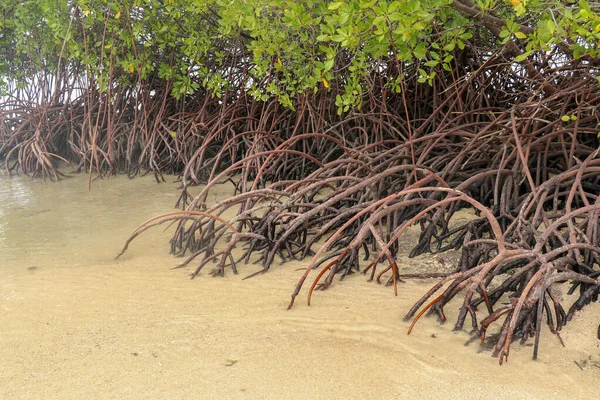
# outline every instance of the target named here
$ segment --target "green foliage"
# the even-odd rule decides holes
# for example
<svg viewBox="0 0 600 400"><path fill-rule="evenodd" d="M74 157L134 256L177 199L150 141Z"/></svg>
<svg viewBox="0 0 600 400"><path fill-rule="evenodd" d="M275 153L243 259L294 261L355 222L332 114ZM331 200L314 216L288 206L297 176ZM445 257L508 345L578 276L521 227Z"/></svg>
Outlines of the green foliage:
<svg viewBox="0 0 600 400"><path fill-rule="evenodd" d="M558 49L575 59L600 57L600 18L597 8L586 1L498 0L455 1L451 0L349 0L329 2L309 0L0 0L0 85L10 80L24 82L42 71L56 74L61 63L72 70L85 70L91 82L104 92L116 83L130 87L151 79L161 79L177 99L203 89L219 97L228 91L245 91L261 101L274 96L284 105L292 107L297 96L323 90L334 90L339 113L361 106L362 96L368 89L369 75L373 70L390 69L388 86L395 91L401 91L401 80L409 78L431 84L436 75L451 70L458 54L468 46L492 52L510 43L516 44L522 51L513 58L516 63L526 62L531 56ZM472 16L464 7L475 11Z"/></svg>

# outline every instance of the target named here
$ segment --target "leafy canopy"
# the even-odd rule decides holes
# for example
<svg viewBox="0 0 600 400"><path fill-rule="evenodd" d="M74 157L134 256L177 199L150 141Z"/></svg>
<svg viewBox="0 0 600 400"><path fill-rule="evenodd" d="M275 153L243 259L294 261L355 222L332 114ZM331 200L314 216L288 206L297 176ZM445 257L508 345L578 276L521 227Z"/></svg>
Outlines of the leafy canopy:
<svg viewBox="0 0 600 400"><path fill-rule="evenodd" d="M597 60L600 53L600 29L599 4L585 1L499 0L406 0L402 1L364 0L325 1L255 0L0 0L0 76L4 85L9 81L25 82L43 72L57 75L59 66L80 74L84 71L90 83L105 91L115 84L130 86L151 80L163 82L177 98L203 90L219 96L228 91L246 92L261 100L276 96L282 104L292 107L294 97L322 89L337 90L336 104L341 112L360 105L361 94L367 89L370 72L388 70L388 84L394 90L401 91L401 82L409 71L421 82L430 82L438 71L451 70L458 54L466 47L487 55L511 45L513 62L523 63L536 54L547 53L557 49L565 59Z"/></svg>

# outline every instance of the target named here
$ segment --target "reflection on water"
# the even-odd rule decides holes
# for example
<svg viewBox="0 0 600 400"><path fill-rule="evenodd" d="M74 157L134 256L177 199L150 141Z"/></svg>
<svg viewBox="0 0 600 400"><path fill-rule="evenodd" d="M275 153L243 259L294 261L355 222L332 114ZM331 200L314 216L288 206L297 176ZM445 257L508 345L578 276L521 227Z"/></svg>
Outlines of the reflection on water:
<svg viewBox="0 0 600 400"><path fill-rule="evenodd" d="M46 182L23 176L0 176L0 268L19 268L44 265L61 266L75 266L106 263L113 260L131 231L148 218L164 212L172 211L178 194L176 183L157 184L153 176L141 177L131 180L124 176L94 181L91 192L87 190L87 176L83 174L68 174L68 178L55 182ZM168 237L158 231L140 238L145 252L154 250L163 254L167 251ZM169 177L167 181L174 182L175 178ZM155 244L148 247L148 242Z"/></svg>

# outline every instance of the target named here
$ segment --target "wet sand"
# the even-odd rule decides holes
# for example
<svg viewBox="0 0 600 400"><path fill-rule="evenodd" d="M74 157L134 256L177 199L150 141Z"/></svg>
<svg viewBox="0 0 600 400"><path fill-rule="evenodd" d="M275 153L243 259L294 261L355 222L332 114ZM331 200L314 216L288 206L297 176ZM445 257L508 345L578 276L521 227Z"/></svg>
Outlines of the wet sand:
<svg viewBox="0 0 600 400"><path fill-rule="evenodd" d="M83 175L57 183L45 183L24 178L0 178L0 399L80 399L84 398L121 399L243 398L256 399L384 399L401 398L596 399L600 389L600 350L596 336L600 312L598 303L578 314L562 333L566 348L546 329L542 334L540 359L531 361L532 343L513 345L508 364L502 365L466 331L452 333L458 304L447 308L449 322L442 326L433 318L423 318L410 336L405 335L409 324L401 320L405 312L436 280L412 281L400 285L398 298L393 296L393 290L356 276L335 284L326 292L316 292L310 308L301 294L292 310L286 311L289 297L306 262L291 262L275 267L269 273L245 281L241 279L259 268L254 265L243 266L239 277L230 273L224 278L211 278L207 271L191 282L187 277L191 269L170 270L180 261L167 255L169 234L157 229L136 240L122 259L113 260L129 233L146 218L171 210L178 195L175 184L156 184L152 176L131 180L119 177L95 183L90 193ZM427 263L429 259L410 260L401 256L400 265Z"/></svg>

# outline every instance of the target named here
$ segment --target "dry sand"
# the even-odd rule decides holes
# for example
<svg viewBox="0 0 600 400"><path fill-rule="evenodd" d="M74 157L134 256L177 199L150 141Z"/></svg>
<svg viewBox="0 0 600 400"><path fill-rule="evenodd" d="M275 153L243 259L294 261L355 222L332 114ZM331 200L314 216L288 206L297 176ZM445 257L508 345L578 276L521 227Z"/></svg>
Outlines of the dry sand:
<svg viewBox="0 0 600 400"><path fill-rule="evenodd" d="M151 177L133 180L118 178L96 183L91 193L85 189L85 177L76 177L57 184L0 177L0 399L297 399L387 399L398 398L443 399L598 399L600 391L600 351L595 333L600 319L600 308L597 303L576 316L562 334L565 348L546 330L542 335L540 360L533 361L531 344L514 344L508 364L502 366L466 332L451 332L458 306L448 307L449 322L442 326L433 318L423 318L410 336L405 335L409 324L401 320L408 309L435 281L410 281L399 286L399 296L394 298L392 289L366 282L363 276L353 277L313 296L313 305L308 308L302 295L292 310L286 312L289 296L306 263L292 262L274 268L269 273L242 282L242 277L257 270L257 266L243 266L241 275L214 279L205 273L191 281L187 279L188 270L170 270L178 261L166 254L169 233L152 232L136 241L122 259L113 259L129 232L150 216L171 210L177 195L173 185L156 185ZM413 266L427 258L415 261L403 257L399 262Z"/></svg>

